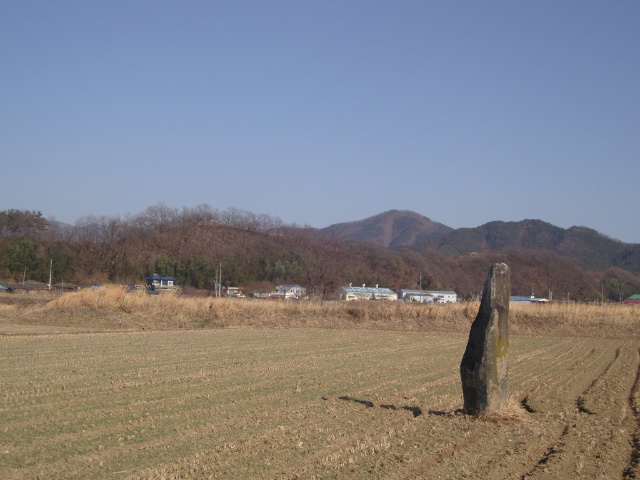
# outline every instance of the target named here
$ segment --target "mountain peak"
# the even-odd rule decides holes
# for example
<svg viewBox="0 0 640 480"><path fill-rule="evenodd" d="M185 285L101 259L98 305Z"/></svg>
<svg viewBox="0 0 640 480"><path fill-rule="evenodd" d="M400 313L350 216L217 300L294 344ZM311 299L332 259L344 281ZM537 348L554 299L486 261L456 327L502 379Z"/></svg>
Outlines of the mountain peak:
<svg viewBox="0 0 640 480"><path fill-rule="evenodd" d="M421 240L451 231L450 227L431 220L415 212L406 210L391 210L357 221L335 224L320 230L321 234L327 236L338 236L346 240L367 241L387 247L410 246Z"/></svg>

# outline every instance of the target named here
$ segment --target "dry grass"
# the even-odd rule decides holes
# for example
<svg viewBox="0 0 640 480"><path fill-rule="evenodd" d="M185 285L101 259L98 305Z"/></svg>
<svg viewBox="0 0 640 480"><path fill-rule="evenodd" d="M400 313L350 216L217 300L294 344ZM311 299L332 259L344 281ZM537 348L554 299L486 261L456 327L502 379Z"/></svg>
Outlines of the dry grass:
<svg viewBox="0 0 640 480"><path fill-rule="evenodd" d="M640 308L633 305L609 304L556 303L544 304L512 303L510 307L510 322L513 326L514 333L525 334L556 334L574 336L593 336L619 338L638 338L640 334Z"/></svg>
<svg viewBox="0 0 640 480"><path fill-rule="evenodd" d="M203 328L241 326L253 326L279 328L303 327L467 332L479 308L478 302L460 302L456 304L412 304L400 302L339 302L263 300L183 296L170 291L155 295L149 295L143 291L127 292L118 285L94 290L88 289L55 298L45 305L33 304L22 306L0 304L0 315L4 320L23 323L113 329L148 329ZM539 304L512 303L510 307L510 327L513 334L588 336L619 338L640 336L640 307L629 305L608 305L565 303Z"/></svg>
<svg viewBox="0 0 640 480"><path fill-rule="evenodd" d="M17 305L12 305L0 304L0 316L13 316L17 314L19 310Z"/></svg>

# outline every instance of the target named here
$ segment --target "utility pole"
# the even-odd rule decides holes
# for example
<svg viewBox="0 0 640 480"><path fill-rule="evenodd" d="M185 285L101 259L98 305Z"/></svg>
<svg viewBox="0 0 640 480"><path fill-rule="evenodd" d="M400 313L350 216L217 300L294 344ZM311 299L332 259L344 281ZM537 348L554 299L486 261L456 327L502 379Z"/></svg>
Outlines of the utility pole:
<svg viewBox="0 0 640 480"><path fill-rule="evenodd" d="M215 286L214 284L215 290L215 296L217 299L218 295L218 291L219 285L218 279L219 273L219 267L216 271L215 280Z"/></svg>

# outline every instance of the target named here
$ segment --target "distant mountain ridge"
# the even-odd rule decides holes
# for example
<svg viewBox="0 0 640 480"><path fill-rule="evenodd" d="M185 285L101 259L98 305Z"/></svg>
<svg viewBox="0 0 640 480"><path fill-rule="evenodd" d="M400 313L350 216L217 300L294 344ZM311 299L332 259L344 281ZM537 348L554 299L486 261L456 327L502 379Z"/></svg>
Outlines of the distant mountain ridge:
<svg viewBox="0 0 640 480"><path fill-rule="evenodd" d="M392 210L359 221L336 224L320 230L322 235L336 235L346 240L370 242L391 248L405 247L420 251L435 250L449 256L456 256L487 252L503 252L515 249L551 251L573 260L583 268L591 270L604 270L611 267L618 267L634 272L640 272L640 244L628 244L611 238L587 227L572 227L566 230L541 220L529 219L516 222L493 221L477 227L454 229L411 211Z"/></svg>
<svg viewBox="0 0 640 480"><path fill-rule="evenodd" d="M390 210L380 214L358 221L335 224L319 230L322 235L326 237L337 236L345 240L365 241L375 243L388 248L415 245L432 237L447 233L454 229L411 211Z"/></svg>

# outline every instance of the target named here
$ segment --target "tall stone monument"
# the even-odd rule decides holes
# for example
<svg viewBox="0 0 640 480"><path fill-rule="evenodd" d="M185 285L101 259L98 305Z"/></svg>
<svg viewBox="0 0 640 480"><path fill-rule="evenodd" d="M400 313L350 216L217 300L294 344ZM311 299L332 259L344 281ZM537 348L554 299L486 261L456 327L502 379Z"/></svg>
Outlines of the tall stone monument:
<svg viewBox="0 0 640 480"><path fill-rule="evenodd" d="M465 412L474 415L494 412L501 409L506 405L508 397L508 322L510 291L510 269L505 263L498 263L491 266L484 288L479 311L471 327L467 345L460 367Z"/></svg>

